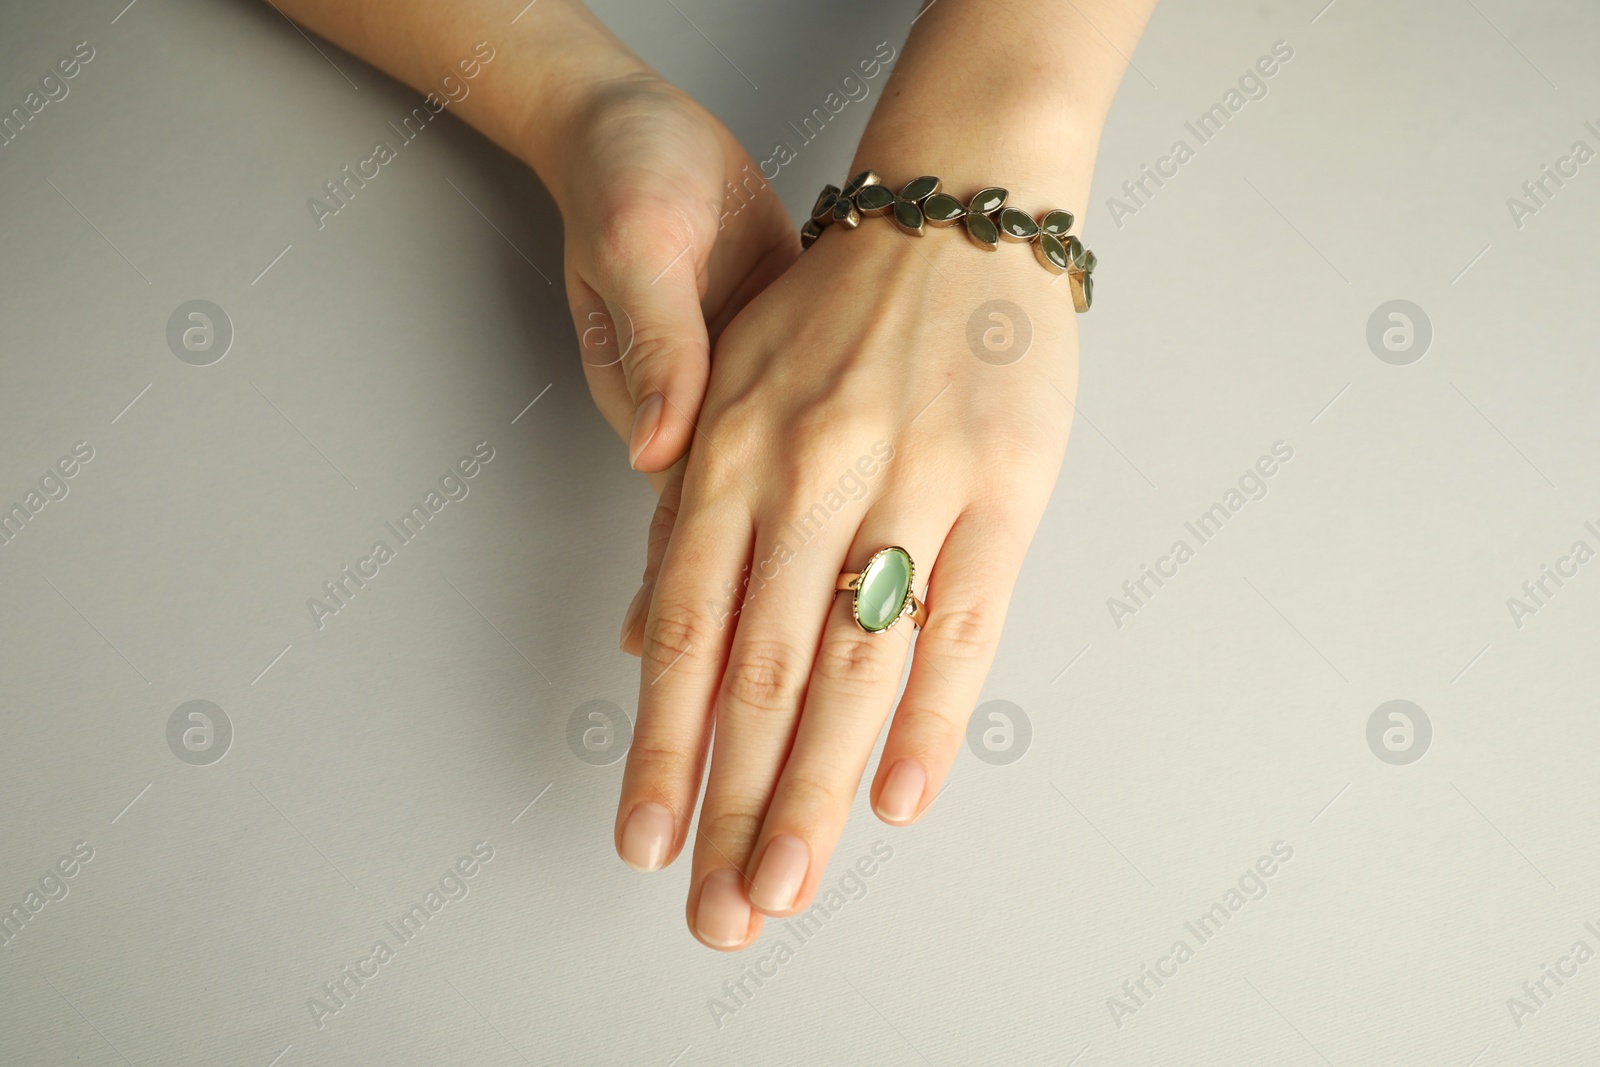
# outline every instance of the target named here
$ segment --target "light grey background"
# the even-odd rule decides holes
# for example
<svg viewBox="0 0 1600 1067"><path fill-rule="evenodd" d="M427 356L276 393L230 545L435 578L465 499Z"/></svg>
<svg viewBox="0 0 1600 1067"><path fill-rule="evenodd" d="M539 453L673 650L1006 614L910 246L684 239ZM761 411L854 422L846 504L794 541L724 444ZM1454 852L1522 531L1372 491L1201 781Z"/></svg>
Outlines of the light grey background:
<svg viewBox="0 0 1600 1067"><path fill-rule="evenodd" d="M1505 602L1600 521L1594 309L1597 163L1587 165L1519 228L1506 201L1600 125L1599 11L1576 1L1453 0L1224 3L1171 0L1158 12L1111 115L1085 231L1101 258L1099 303L1082 321L1083 386L1066 467L1018 588L985 699L1013 701L1033 723L1024 758L995 766L963 751L943 799L915 830L883 828L860 799L827 881L884 840L894 857L773 975L777 923L750 954L714 955L682 928L686 865L642 878L611 853L619 765L589 766L567 749L568 716L593 699L635 708L636 663L614 649L619 618L636 585L652 498L588 402L560 289L559 218L533 177L451 118L436 123L319 233L305 201L413 106L414 94L244 0L6 5L0 16L0 106L9 111L78 40L97 55L0 158L0 503L11 504L80 439L96 455L0 555L0 909L11 907L79 840L95 855L0 953L0 1062L7 1064L1083 1064L1583 1064L1600 1041L1600 962L1589 962L1518 1026L1506 1002L1600 923L1595 642L1600 562L1587 565L1518 628ZM630 43L717 111L759 158L881 41L902 42L915 3L613 2L601 11ZM496 452L469 490L319 632L304 604L482 440ZM1135 615L1116 626L1106 603L1280 439L1294 458ZM478 841L495 857L320 1030L305 1003L377 940ZM1120 227L1106 203L1280 40L1295 57ZM1120 1027L1107 1005L1280 840L1294 857ZM868 107L853 103L773 184L794 214L844 171ZM167 316L193 298L225 308L237 334L220 363L194 368L167 350ZM1368 316L1394 298L1419 304L1434 330L1424 359L1395 367L1368 350ZM222 761L194 767L167 748L168 717L196 698L223 708L235 734ZM1368 716L1393 698L1424 708L1434 735L1423 759L1393 766L1367 748ZM710 1001L762 959L770 977L719 1026Z"/></svg>

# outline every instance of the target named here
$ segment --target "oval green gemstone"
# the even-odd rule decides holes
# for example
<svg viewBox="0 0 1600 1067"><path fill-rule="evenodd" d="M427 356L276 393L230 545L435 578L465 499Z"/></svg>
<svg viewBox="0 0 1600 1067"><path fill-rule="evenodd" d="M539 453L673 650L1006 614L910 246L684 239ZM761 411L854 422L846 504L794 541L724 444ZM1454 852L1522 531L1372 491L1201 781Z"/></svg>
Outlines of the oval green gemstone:
<svg viewBox="0 0 1600 1067"><path fill-rule="evenodd" d="M967 230L972 239L985 249L992 250L997 249L1000 235L998 228L993 220L982 214L968 213L965 220Z"/></svg>
<svg viewBox="0 0 1600 1067"><path fill-rule="evenodd" d="M1014 207L1004 207L1000 215L1000 227L1003 233L1017 240L1029 240L1039 233L1039 224L1025 212Z"/></svg>
<svg viewBox="0 0 1600 1067"><path fill-rule="evenodd" d="M1076 219L1072 212L1060 209L1048 211L1041 221L1041 227L1045 232L1058 237L1064 237L1071 229Z"/></svg>
<svg viewBox="0 0 1600 1067"><path fill-rule="evenodd" d="M887 629L899 618L911 589L914 566L908 554L903 548L889 547L878 553L862 573L857 586L854 603L856 617L860 625L869 632L880 632Z"/></svg>
<svg viewBox="0 0 1600 1067"><path fill-rule="evenodd" d="M920 202L939 190L941 182L939 178L932 176L923 176L914 179L906 184L901 191L899 198L914 202Z"/></svg>
<svg viewBox="0 0 1600 1067"><path fill-rule="evenodd" d="M1084 306L1086 311L1092 306L1093 296L1093 275L1085 275L1082 284L1084 299Z"/></svg>
<svg viewBox="0 0 1600 1067"><path fill-rule="evenodd" d="M893 215L895 221L902 231L918 236L923 236L924 218L922 210L916 203L901 199L895 201L893 208Z"/></svg>
<svg viewBox="0 0 1600 1067"><path fill-rule="evenodd" d="M889 211L895 200L893 192L883 185L868 185L856 195L855 201L859 210L865 215L882 215Z"/></svg>
<svg viewBox="0 0 1600 1067"><path fill-rule="evenodd" d="M1009 192L1005 188L990 187L981 190L973 197L970 206L970 211L979 214L988 215L1000 209L1004 204Z"/></svg>
<svg viewBox="0 0 1600 1067"><path fill-rule="evenodd" d="M941 192L936 192L928 197L922 206L927 219L933 225L952 225L966 214L966 208L955 198Z"/></svg>
<svg viewBox="0 0 1600 1067"><path fill-rule="evenodd" d="M834 204L831 216L834 223L839 224L848 229L855 229L859 224L861 216L852 200L841 196Z"/></svg>
<svg viewBox="0 0 1600 1067"><path fill-rule="evenodd" d="M1083 257L1083 270L1087 273L1092 273L1097 265L1097 258L1093 250L1085 249Z"/></svg>
<svg viewBox="0 0 1600 1067"><path fill-rule="evenodd" d="M1043 265L1054 274L1064 273L1070 265L1065 247L1057 237L1048 232L1042 232L1035 246L1036 254Z"/></svg>

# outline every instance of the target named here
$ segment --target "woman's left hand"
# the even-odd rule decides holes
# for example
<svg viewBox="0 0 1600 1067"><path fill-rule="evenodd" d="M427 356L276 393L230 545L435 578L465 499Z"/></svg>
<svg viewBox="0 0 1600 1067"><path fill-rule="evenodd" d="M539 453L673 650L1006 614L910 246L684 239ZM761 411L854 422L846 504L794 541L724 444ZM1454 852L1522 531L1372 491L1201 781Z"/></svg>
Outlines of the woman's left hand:
<svg viewBox="0 0 1600 1067"><path fill-rule="evenodd" d="M634 867L654 871L674 859L686 840L715 724L715 748L694 851L686 918L693 933L711 948L739 949L756 939L765 915L782 917L809 907L853 803L865 766L899 689L914 632L909 618L876 635L856 625L849 592L834 592L840 572L859 572L879 548L902 545L915 563L915 590L929 611L870 792L874 812L891 825L911 824L935 798L960 746L998 642L1010 591L1057 476L1070 427L1077 366L1075 318L1067 278L1046 273L1024 245L981 252L958 227L909 238L884 219L868 219L853 233L834 228L736 318L717 345L709 390L687 467L665 493L653 527L646 586L624 629L623 647L642 654L641 698L615 826L618 852ZM994 313L983 305L997 299L1014 305Z"/></svg>

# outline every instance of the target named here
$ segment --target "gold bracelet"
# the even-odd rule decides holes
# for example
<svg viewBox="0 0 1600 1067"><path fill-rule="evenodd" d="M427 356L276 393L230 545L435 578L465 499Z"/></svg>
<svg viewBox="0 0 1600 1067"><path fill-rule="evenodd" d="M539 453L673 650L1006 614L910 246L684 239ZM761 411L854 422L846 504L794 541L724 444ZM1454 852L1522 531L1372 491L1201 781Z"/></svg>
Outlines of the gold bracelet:
<svg viewBox="0 0 1600 1067"><path fill-rule="evenodd" d="M924 236L924 224L943 228L963 222L970 238L981 248L992 252L1003 241L1032 244L1038 261L1054 275L1067 274L1076 312L1087 312L1092 303L1095 254L1069 233L1075 222L1073 213L1062 209L1049 210L1037 219L1015 207L1005 206L1008 190L992 186L979 190L967 204L942 191L939 177L921 176L907 183L898 195L883 185L879 174L868 169L852 177L842 189L827 184L816 201L809 221L800 229L802 249L809 248L828 226L837 224L848 230L858 227L863 216L890 216L903 232L914 237Z"/></svg>

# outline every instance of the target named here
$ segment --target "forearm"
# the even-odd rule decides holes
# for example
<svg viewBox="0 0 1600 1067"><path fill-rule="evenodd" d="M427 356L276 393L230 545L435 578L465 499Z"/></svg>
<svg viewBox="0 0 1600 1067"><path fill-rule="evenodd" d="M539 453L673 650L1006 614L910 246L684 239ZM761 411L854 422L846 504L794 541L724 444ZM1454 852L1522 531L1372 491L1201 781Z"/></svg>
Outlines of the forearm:
<svg viewBox="0 0 1600 1067"><path fill-rule="evenodd" d="M872 167L891 185L921 174L939 175L954 195L970 194L983 185L1006 185L1020 207L1033 212L1062 206L1082 215L1105 115L1156 0L936 0L920 14L864 135L852 171Z"/></svg>
<svg viewBox="0 0 1600 1067"><path fill-rule="evenodd" d="M531 166L560 201L559 150L597 84L649 69L576 0L454 0L447 4L418 0L273 0L283 13L417 90L448 101L451 111ZM493 50L493 59L482 64L476 51L483 43Z"/></svg>

